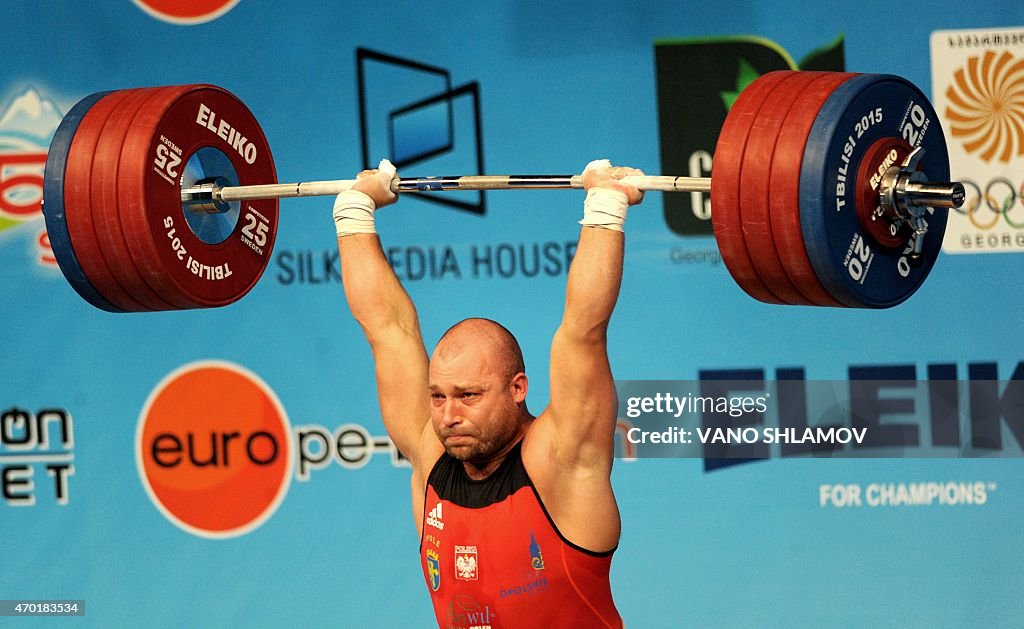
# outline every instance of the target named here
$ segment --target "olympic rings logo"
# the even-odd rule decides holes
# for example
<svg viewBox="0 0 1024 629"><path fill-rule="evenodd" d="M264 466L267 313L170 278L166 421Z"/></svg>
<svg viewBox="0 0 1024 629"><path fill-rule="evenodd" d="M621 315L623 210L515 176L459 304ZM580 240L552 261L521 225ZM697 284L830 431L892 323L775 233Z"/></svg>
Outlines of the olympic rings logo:
<svg viewBox="0 0 1024 629"><path fill-rule="evenodd" d="M991 179L983 189L976 181L968 179L960 180L966 191L964 204L955 210L966 217L977 230L987 231L994 228L1002 217L1009 226L1019 230L1024 229L1024 181L1018 186L1006 177L1001 176ZM1018 205L1018 200L1022 210L1019 217L1015 219L1011 215L1012 210Z"/></svg>

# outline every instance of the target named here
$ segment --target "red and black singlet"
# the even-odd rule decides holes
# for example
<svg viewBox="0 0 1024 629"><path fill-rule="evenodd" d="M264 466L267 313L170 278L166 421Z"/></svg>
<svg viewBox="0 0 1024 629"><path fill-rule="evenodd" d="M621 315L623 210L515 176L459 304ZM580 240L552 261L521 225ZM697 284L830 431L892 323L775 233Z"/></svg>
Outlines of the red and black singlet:
<svg viewBox="0 0 1024 629"><path fill-rule="evenodd" d="M443 453L431 471L427 483L420 550L421 564L440 628L575 627L621 627L622 623L612 599L608 575L613 551L597 553L580 548L565 539L555 527L523 465L518 443L498 468L486 479L475 481L468 476L461 462Z"/></svg>

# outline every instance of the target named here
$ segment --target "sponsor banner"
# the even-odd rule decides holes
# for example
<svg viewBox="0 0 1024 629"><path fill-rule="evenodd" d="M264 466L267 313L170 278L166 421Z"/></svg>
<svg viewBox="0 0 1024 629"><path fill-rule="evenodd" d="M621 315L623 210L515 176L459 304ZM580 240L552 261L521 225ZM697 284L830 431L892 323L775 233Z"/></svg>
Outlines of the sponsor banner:
<svg viewBox="0 0 1024 629"><path fill-rule="evenodd" d="M1024 95L1024 26L986 29L934 31L931 38L933 104L939 115L949 148L951 176L965 185L966 198L963 208L950 212L943 243L944 251L952 253L991 253L1024 251Z"/></svg>

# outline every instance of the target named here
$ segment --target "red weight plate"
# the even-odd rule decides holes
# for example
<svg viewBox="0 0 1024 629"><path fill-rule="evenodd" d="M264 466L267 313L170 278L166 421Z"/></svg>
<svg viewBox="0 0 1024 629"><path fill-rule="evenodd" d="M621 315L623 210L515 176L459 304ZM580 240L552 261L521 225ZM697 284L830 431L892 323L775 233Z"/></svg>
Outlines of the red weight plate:
<svg viewBox="0 0 1024 629"><path fill-rule="evenodd" d="M795 73L791 71L769 72L760 77L742 91L730 110L717 141L712 168L711 203L713 228L723 260L733 277L743 290L756 299L767 303L782 304L786 303L765 286L755 270L743 236L739 199L742 161L749 132L765 99L778 84Z"/></svg>
<svg viewBox="0 0 1024 629"><path fill-rule="evenodd" d="M779 258L788 276L801 293L815 304L821 306L844 307L823 286L812 268L803 239L799 207L800 176L805 145L816 116L824 103L837 87L856 74L850 73L825 73L813 81L803 90L788 112L776 141L774 157L770 168L771 192L769 204L773 237Z"/></svg>
<svg viewBox="0 0 1024 629"><path fill-rule="evenodd" d="M276 199L243 201L236 207L238 219L222 241L211 244L200 239L189 226L181 202L181 182L186 165L199 149L213 148L228 160L235 173L212 173L237 179L239 185L276 183L276 173L268 143L257 121L241 101L223 89L208 85L195 85L172 98L162 94L139 111L124 147L124 164L118 176L125 189L142 193L126 195L127 203L121 214L129 244L148 279L159 284L161 292L174 292L201 307L223 306L238 300L253 287L268 263L277 229L278 203Z"/></svg>
<svg viewBox="0 0 1024 629"><path fill-rule="evenodd" d="M855 199L857 212L860 223L871 237L882 246L890 248L902 248L906 246L910 235L908 230L899 231L893 222L884 217L880 208L880 183L882 175L891 167L901 165L911 151L910 147L902 138L890 137L882 137L869 147L862 158L857 173Z"/></svg>
<svg viewBox="0 0 1024 629"><path fill-rule="evenodd" d="M162 267L160 259L151 257L153 252L138 244L147 237L133 230L142 229L142 222L136 219L145 192L139 167L140 163L148 168L154 165L154 155L144 155L151 140L157 118L153 115L154 111L162 112L173 102L195 87L191 85L161 87L149 95L138 107L126 134L122 147L122 157L118 166L118 183L121 194L118 210L123 234L133 261L145 282L166 301L181 309L203 307L197 301L176 288Z"/></svg>
<svg viewBox="0 0 1024 629"><path fill-rule="evenodd" d="M112 92L97 102L84 116L71 144L66 167L64 192L66 218L70 237L75 253L86 276L99 293L114 305L127 312L152 310L140 302L135 295L121 285L110 266L97 238L92 218L91 199L94 159L97 145L109 116L117 106L136 90L123 90Z"/></svg>
<svg viewBox="0 0 1024 629"><path fill-rule="evenodd" d="M145 88L133 92L120 102L110 114L97 144L93 165L91 189L91 213L97 239L111 269L124 288L141 303L152 310L173 310L177 308L157 294L143 279L133 260L124 236L125 229L121 222L118 206L130 192L119 187L117 176L119 164L122 158L122 146L132 120L140 105L159 88Z"/></svg>
<svg viewBox="0 0 1024 629"><path fill-rule="evenodd" d="M801 72L791 74L778 83L765 100L753 121L742 160L739 201L743 234L755 271L770 291L788 304L801 305L814 305L789 278L781 264L774 240L770 216L770 172L778 135L786 116L803 89L824 73L818 72Z"/></svg>

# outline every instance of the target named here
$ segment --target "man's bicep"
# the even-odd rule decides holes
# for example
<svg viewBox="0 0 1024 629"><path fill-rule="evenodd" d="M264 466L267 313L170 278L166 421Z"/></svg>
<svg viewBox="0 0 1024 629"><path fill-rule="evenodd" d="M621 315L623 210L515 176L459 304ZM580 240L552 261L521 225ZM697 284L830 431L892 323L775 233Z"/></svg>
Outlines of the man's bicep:
<svg viewBox="0 0 1024 629"><path fill-rule="evenodd" d="M560 329L556 334L552 343L550 384L551 392L549 411L560 435L602 446L613 438L616 411L616 401L614 383L607 355L606 345L603 339L588 339L576 338Z"/></svg>
<svg viewBox="0 0 1024 629"><path fill-rule="evenodd" d="M382 419L389 436L404 456L415 461L417 457L420 437L430 417L428 389L428 361L422 341L409 336L397 335L393 338L379 340L373 347L378 395Z"/></svg>

